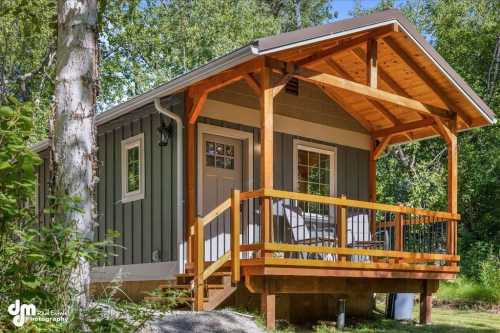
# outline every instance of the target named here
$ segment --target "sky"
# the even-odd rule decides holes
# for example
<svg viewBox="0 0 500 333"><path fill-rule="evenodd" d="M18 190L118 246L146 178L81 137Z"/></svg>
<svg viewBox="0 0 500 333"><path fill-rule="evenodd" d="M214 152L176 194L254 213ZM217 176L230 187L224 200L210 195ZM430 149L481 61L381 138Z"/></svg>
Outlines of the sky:
<svg viewBox="0 0 500 333"><path fill-rule="evenodd" d="M337 11L338 13L338 19L341 20L350 17L349 12L349 11L353 9L355 2L354 0L330 0L330 4L333 11ZM366 8L374 7L378 2L378 0L362 0L361 5Z"/></svg>

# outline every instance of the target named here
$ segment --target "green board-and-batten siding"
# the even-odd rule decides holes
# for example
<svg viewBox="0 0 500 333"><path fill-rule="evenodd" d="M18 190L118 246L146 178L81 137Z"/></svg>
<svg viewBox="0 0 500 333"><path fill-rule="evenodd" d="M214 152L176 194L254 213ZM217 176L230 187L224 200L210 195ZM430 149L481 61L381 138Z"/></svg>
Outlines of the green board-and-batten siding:
<svg viewBox="0 0 500 333"><path fill-rule="evenodd" d="M108 230L115 230L120 234L113 242L119 246L112 250L116 255L109 258L107 265L118 265L173 261L177 260L178 250L177 246L176 185L176 122L172 122L173 131L168 146L160 147L158 143L158 128L161 124L160 117L152 103L98 127L97 144L98 173L97 200L98 225L95 231L95 240L100 241L105 239ZM121 140L144 132L145 182L145 194L144 199L125 203L121 203ZM41 212L48 206L49 180L49 158L48 149L39 153L43 160L38 167L38 213L43 223L48 222L48 217ZM172 111L183 116L183 94L170 98L168 103ZM168 126L171 120L163 115L162 118ZM163 100L163 106L168 104ZM156 251L158 256L152 255Z"/></svg>
<svg viewBox="0 0 500 333"><path fill-rule="evenodd" d="M161 262L177 260L176 184L176 134L172 132L171 141L167 147L159 147L157 129L160 125L160 117L152 105L148 105L110 122L98 127L98 177L97 198L98 226L96 232L96 240L104 240L107 230L117 230L120 235L114 242L121 247L115 249L116 256L109 259L108 265L122 265L154 262L156 258ZM293 190L293 140L298 139L337 147L337 194L345 194L350 198L368 200L368 165L369 151L333 144L278 132L274 133L274 180L276 189ZM121 203L121 140L144 132L145 164L145 195L144 199L126 203ZM47 160L44 155L44 162L39 168L39 208L46 207L48 187L49 168ZM236 129L253 133L255 145L260 142L258 128L230 123L201 117L200 122ZM259 156L254 156L253 172L255 189L259 186L259 171L260 167ZM173 100L171 109L179 115L183 115L183 100L180 96ZM158 259L153 255L156 250ZM170 119L163 118L168 123Z"/></svg>
<svg viewBox="0 0 500 333"><path fill-rule="evenodd" d="M158 145L159 135L157 130L161 124L160 116L152 104L98 127L97 141L99 166L98 175L100 179L97 191L97 207L99 224L96 234L96 240L104 240L107 230L116 230L120 235L114 242L121 247L115 249L116 256L109 259L108 264L119 265L169 261L177 261L177 224L176 207L178 198L176 198L176 131L174 121L172 125L174 130L167 146L162 147ZM144 132L145 199L121 203L121 142L125 139ZM172 99L172 111L180 115L184 114L182 97ZM167 125L171 120L165 116L161 116Z"/></svg>
<svg viewBox="0 0 500 333"><path fill-rule="evenodd" d="M295 139L312 142L332 147L336 147L337 155L337 192L339 195L344 194L349 198L361 200L368 200L369 151L320 141L280 132L274 132L274 188L293 192L293 143ZM199 122L253 133L254 143L256 145L260 144L260 130L254 127L231 123L223 121L200 117ZM259 188L260 162L260 157L258 154L254 156L253 166L254 188ZM259 150L254 149L254 152Z"/></svg>

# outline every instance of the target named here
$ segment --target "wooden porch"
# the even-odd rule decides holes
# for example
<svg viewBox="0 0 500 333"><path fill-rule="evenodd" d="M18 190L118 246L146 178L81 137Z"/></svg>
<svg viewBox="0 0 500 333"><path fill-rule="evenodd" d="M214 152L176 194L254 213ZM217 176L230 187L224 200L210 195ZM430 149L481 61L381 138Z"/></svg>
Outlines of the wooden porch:
<svg viewBox="0 0 500 333"><path fill-rule="evenodd" d="M431 300L440 280L453 279L459 271L457 251L457 224L460 218L457 212L457 131L474 125L470 115L446 97L448 93L435 84L435 79L429 75L404 51L399 43L409 43L400 37L397 24L391 24L367 33L350 36L335 44L311 46L302 52L293 50L274 55L260 57L204 80L188 88L186 93L187 155L187 213L188 265L194 280L194 310L204 310L206 281L213 275L229 266L232 285L243 282L248 290L261 295L261 308L266 317L268 327L274 327L275 294L280 293L328 293L345 289L358 278L366 279L365 291L402 290L422 293L422 323L430 322ZM274 124L273 101L292 77L314 84L337 103L366 129L372 138L369 166L369 201L354 200L350 198L323 196L275 190L273 184L273 142ZM260 190L248 192L233 191L231 197L203 217L197 217L196 125L209 93L240 80L246 82L260 100ZM448 146L448 212L440 212L376 202L376 163L388 145L435 136L440 135ZM230 218L230 247L220 249L206 261L206 227L225 214ZM413 79L422 82L419 93L413 93L391 75L392 68L385 70L377 66L381 59L396 53L402 64L413 71ZM360 65L367 78L360 79L353 74L359 68L359 62L344 66L336 59L347 53L364 60ZM383 51L377 47L377 40L385 40ZM420 100L411 95L423 96L422 90L429 94ZM350 105L358 105L363 109L357 110Z"/></svg>
<svg viewBox="0 0 500 333"><path fill-rule="evenodd" d="M327 294L359 290L375 292L392 292L401 291L421 293L423 302L423 323L429 320L432 295L437 289L439 280L453 279L459 271L458 263L459 257L455 254L457 214L354 200L266 189L253 192L240 192L233 189L232 196L204 217L198 218L190 233L193 237L195 254L194 271L195 291L194 306L195 310L203 310L209 299L204 299L207 280L216 272L227 271L234 286L242 281L250 292L261 294L262 310L268 315L268 325L272 326L274 321L274 309L275 294ZM230 248L226 251L220 249L217 253L217 261L205 262L206 240L204 236L209 225L225 214L230 214ZM305 206L315 204L326 214L314 214L308 220Z"/></svg>

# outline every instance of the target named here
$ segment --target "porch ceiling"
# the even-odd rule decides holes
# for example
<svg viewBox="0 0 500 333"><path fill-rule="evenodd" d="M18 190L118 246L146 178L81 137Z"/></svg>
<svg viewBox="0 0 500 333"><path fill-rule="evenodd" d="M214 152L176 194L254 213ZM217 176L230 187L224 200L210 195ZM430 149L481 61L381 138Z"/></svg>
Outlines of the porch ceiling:
<svg viewBox="0 0 500 333"><path fill-rule="evenodd" d="M387 33L378 39L377 52L378 89L397 95L413 99L431 107L450 113L450 118L457 113L457 131L489 124L464 94L457 90L451 81L442 73L428 56L403 32L396 31ZM268 55L273 59L288 63L299 64L315 72L330 74L364 85L369 85L369 76L367 62L367 42L355 43L360 40L368 40L374 31L349 35L343 38L318 43L304 47L287 50ZM424 122L426 116L413 109L359 94L340 88L324 87L325 92L361 123L371 133L385 133L384 130L411 123L422 125L417 128L412 128L402 133L393 134L389 144L401 143L440 135L432 122Z"/></svg>

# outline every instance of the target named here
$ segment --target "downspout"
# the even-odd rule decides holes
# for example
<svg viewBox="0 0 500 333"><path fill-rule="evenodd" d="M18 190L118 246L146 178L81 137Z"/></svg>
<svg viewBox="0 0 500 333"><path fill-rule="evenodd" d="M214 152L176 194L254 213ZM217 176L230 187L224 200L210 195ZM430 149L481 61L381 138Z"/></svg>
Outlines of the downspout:
<svg viewBox="0 0 500 333"><path fill-rule="evenodd" d="M177 219L177 235L178 257L178 273L184 273L185 250L184 233L183 205L184 199L183 186L184 182L183 175L183 123L180 116L161 106L160 99L155 97L154 102L156 110L160 113L172 119L176 122L177 129L176 144L177 144L176 151L177 182L176 195L177 209L176 213Z"/></svg>

